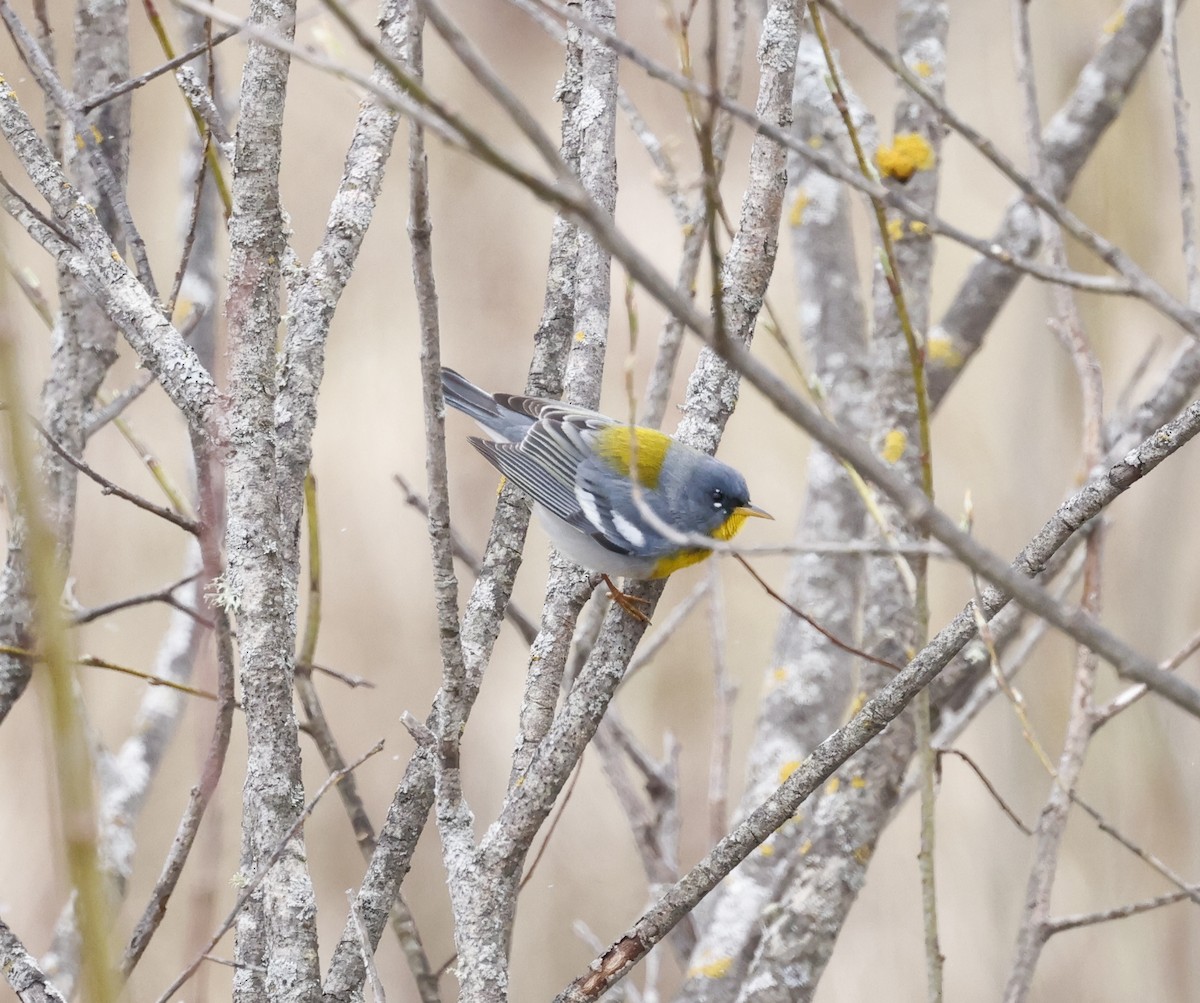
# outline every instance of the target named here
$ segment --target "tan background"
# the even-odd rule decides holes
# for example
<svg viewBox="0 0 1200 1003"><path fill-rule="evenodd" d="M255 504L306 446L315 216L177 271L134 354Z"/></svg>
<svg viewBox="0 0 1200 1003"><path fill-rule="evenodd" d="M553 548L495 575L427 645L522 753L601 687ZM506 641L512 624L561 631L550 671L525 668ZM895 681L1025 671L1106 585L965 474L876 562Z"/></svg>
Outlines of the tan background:
<svg viewBox="0 0 1200 1003"><path fill-rule="evenodd" d="M362 769L358 783L378 825L412 746L397 718L406 709L423 718L439 674L423 521L404 504L391 475L424 483L415 317L409 285L404 144L399 143L361 261L334 321L315 447L325 566L320 662L374 680L373 692L319 680L334 729L351 758L384 736L388 749ZM938 498L953 513L970 489L980 538L1002 553L1014 553L1078 478L1078 395L1068 362L1047 329L1048 290L1027 281L936 420ZM519 390L540 308L551 214L529 196L434 141L430 153L444 360L491 389ZM594 954L570 929L580 919L606 944L642 910L647 895L627 828L591 754L547 854L523 896L514 945L512 1000L549 1000ZM940 900L948 1000L997 999L1011 957L1031 848L959 763L948 763L938 811ZM1113 508L1104 621L1155 658L1172 654L1197 627L1196 448L1189 448ZM1200 772L1196 722L1147 700L1103 732L1091 754L1082 789L1121 830L1193 879L1200 845L1195 798ZM1170 115L1162 62L1157 56L1082 179L1072 206L1177 293L1182 287ZM0 913L37 953L45 948L65 891L43 712L36 686L0 730ZM1050 943L1035 983L1035 1000L1200 999L1200 924L1195 907L1177 905L1149 915L1063 935ZM913 806L888 831L817 998L821 1001L920 999L924 991ZM707 851L705 798L712 707L709 636L701 613L620 696L621 710L653 751L668 730L683 742L684 864ZM301 262L319 238L359 101L352 86L295 65L285 150L285 197ZM182 534L83 483L74 569L76 595L85 606L156 587L180 574ZM949 100L968 119L1024 164L1006 4L952 4ZM173 85L164 77L136 94L131 202L161 284L173 273L179 248L181 147L188 125ZM226 911L237 862L242 737L237 728L217 803L162 930L133 978L131 999L152 999L194 951L197 896L210 882ZM807 441L747 389L721 448L778 522L748 527L748 543L785 542L799 514ZM494 817L505 782L526 657L517 636L504 630L466 737L464 784L481 829ZM561 65L557 48L505 3L447 5L551 131L560 113L551 98ZM116 928L122 943L166 852L207 740L207 706L188 715L138 825L138 865ZM1164 890L1163 882L1084 820L1072 822L1053 901L1060 913L1098 909ZM730 662L738 684L733 780L738 783L779 611L734 565L723 567ZM1043 108L1055 109L1093 48L1110 7L1091 1L1032 5ZM961 740L1019 813L1032 823L1048 786L1009 708L996 702ZM1158 340L1160 365L1178 339L1168 322L1136 303L1085 297L1083 312L1106 369L1110 409L1138 358ZM330 797L306 827L320 902L322 953L335 942L362 865L340 804ZM667 271L673 271L680 237L645 156L622 123L619 222ZM949 139L944 154L941 214L980 235L989 233L1011 191L959 138ZM486 538L496 477L463 441L470 423L449 418L454 525L476 547ZM80 631L78 650L148 670L168 614L157 607L123 613ZM1073 651L1052 637L1019 679L1035 725L1052 751L1060 740ZM436 965L452 952L449 912L435 839L427 834L405 887ZM533 157L436 43L428 45L430 85L507 148ZM110 746L123 739L143 688L136 680L83 669L91 719ZM623 82L694 178L694 162L678 96L626 67ZM130 412L131 421L178 480L185 481L183 424L155 390ZM88 461L120 483L154 498L155 485L114 429L104 430L89 446ZM853 44L842 50L847 76L888 130L894 86ZM664 61L675 59L656 4L624 4L618 28ZM15 304L30 394L44 373L49 337L30 309ZM535 528L515 599L535 614L543 587L546 538ZM619 365L629 346L618 270L606 407L620 409ZM935 627L961 606L971 586L958 568L935 568ZM943 243L935 285L935 317L951 295L970 258ZM5 218L2 232L11 256L53 284L48 258ZM378 955L390 1000L416 998L390 934ZM790 256L785 235L771 296L797 339ZM300 40L354 60L344 37L316 15L300 26ZM640 294L639 375L646 373L662 313ZM159 59L139 5L134 5L135 71ZM41 106L4 39L0 66L38 116ZM226 997L228 969L211 967L186 999ZM739 202L748 137L739 131L724 192ZM1192 85L1197 13L1184 11L1185 80ZM222 48L223 81L235 94L242 43ZM701 580L695 569L671 581L664 610ZM107 386L125 387L135 371L127 349ZM784 580L785 559L757 562L773 583ZM212 678L211 651L205 650L199 683ZM25 182L5 149L5 176ZM874 31L890 39L890 24L876 13ZM60 59L70 26L60 10ZM664 985L678 978L673 962L664 960ZM309 789L324 777L313 755ZM370 4L356 4L359 19L373 21Z"/></svg>

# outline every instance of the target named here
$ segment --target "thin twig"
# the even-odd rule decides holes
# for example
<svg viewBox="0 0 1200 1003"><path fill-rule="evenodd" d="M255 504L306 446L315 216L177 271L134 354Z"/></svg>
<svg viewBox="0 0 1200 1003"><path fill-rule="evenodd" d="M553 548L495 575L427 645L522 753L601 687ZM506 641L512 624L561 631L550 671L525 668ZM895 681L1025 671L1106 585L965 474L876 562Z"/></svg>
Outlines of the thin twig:
<svg viewBox="0 0 1200 1003"><path fill-rule="evenodd" d="M725 622L727 613L721 586L719 566L715 561L709 561L709 599L713 678L714 705L708 791L709 833L711 842L716 843L728 830L728 806L730 763L732 751L733 707L737 689L730 676L727 659Z"/></svg>
<svg viewBox="0 0 1200 1003"><path fill-rule="evenodd" d="M234 905L207 943L194 959L158 998L157 1003L167 1003L174 994L193 974L224 935L235 923L241 911L266 875L282 855L291 841L296 836L329 788L354 771L368 759L380 752L385 745L382 739L365 753L346 767L329 775L289 828L266 857L256 873L243 884Z"/></svg>
<svg viewBox="0 0 1200 1003"><path fill-rule="evenodd" d="M740 554L733 554L734 558L741 563L764 591L773 599L818 632L837 648L847 653L886 668L894 672L900 671L904 666L878 657L866 651L857 648L843 641L786 599L765 581Z"/></svg>
<svg viewBox="0 0 1200 1003"><path fill-rule="evenodd" d="M297 670L304 669L319 672L341 682L352 689L361 687L370 688L376 688L376 683L364 677L348 673L317 663L305 663L297 662Z"/></svg>
<svg viewBox="0 0 1200 1003"><path fill-rule="evenodd" d="M1004 799L972 757L961 750L952 748L935 749L939 760L939 772L941 758L948 756L953 756L964 762L976 776L984 786L993 800L1024 835L1029 836L1033 835L1033 830L1025 824Z"/></svg>
<svg viewBox="0 0 1200 1003"><path fill-rule="evenodd" d="M211 629L213 625L212 621L175 598L174 592L197 579L202 572L197 572L185 576L173 583L160 589L114 601L97 606L79 610L72 616L72 623L77 626L89 623L118 611L155 602L162 602L193 617L199 623Z"/></svg>
<svg viewBox="0 0 1200 1003"><path fill-rule="evenodd" d="M224 31L144 73L115 85L81 103L80 109L83 114L87 115L102 105L143 86L152 80L193 60L240 33L236 27Z"/></svg>
<svg viewBox="0 0 1200 1003"><path fill-rule="evenodd" d="M476 577L482 572L482 564L479 557L468 545L452 524L449 529L454 556L464 563ZM538 632L536 624L519 608L511 601L506 605L505 615L512 623L527 644L533 644ZM404 495L405 502L427 519L429 514L428 504L399 473L394 473L393 479Z"/></svg>
<svg viewBox="0 0 1200 1003"><path fill-rule="evenodd" d="M115 495L146 511L159 517L195 535L200 532L200 524L176 511L162 507L122 488L94 470L83 460L74 456L52 437L40 423L34 421L35 426L48 444L57 454L82 473L101 486L103 493Z"/></svg>
<svg viewBox="0 0 1200 1003"><path fill-rule="evenodd" d="M1168 304L1172 297L1127 256L1120 248L1088 227L1052 194L1043 179L1034 180L1024 175L996 147L991 141L970 126L912 71L880 44L849 14L838 0L819 0L820 4L832 14L907 86L937 113L940 119L956 131L987 159L1035 205L1045 212L1069 234L1128 281L1133 294L1169 309L1182 326L1195 333L1196 309L1180 303Z"/></svg>
<svg viewBox="0 0 1200 1003"><path fill-rule="evenodd" d="M218 706L199 782L193 786L170 849L154 888L130 938L120 965L122 976L127 978L139 961L165 915L169 901L176 887L222 773L232 729L232 717L235 706L234 689L235 670L231 627L226 610L215 608L218 687ZM203 543L205 569L211 571L216 565L215 540ZM201 460L202 468L207 465L207 460ZM201 474L202 482L208 478Z"/></svg>
<svg viewBox="0 0 1200 1003"><path fill-rule="evenodd" d="M166 306L166 313L173 316L184 279L186 275L199 225L209 167L207 155L212 141L212 131L206 131L202 140L202 148L197 159L195 177L192 186L192 200L189 212L189 217L184 232L184 240L180 258Z"/></svg>
<svg viewBox="0 0 1200 1003"><path fill-rule="evenodd" d="M1139 684L1127 689L1102 706L1095 709L1092 714L1092 730L1097 730L1115 716L1142 698L1148 691L1146 686ZM1184 645L1180 650L1163 664L1164 671L1174 671L1200 649L1200 631L1197 631Z"/></svg>
<svg viewBox="0 0 1200 1003"><path fill-rule="evenodd" d="M386 995L378 972L375 963L373 950L360 913L352 893L347 891L346 896L350 906L350 913L360 940L360 946L368 984L370 985L375 1003L386 1003Z"/></svg>
<svg viewBox="0 0 1200 1003"><path fill-rule="evenodd" d="M1155 855L1138 845L1118 830L1096 809L1076 792L1071 792L1071 802L1080 808L1094 821L1098 828L1136 856L1178 889L1184 892L1196 904L1200 907L1200 887L1184 879Z"/></svg>
<svg viewBox="0 0 1200 1003"><path fill-rule="evenodd" d="M1044 927L1046 935L1050 936L1064 931L1114 920L1126 918L1192 898L1200 891L1200 885L1193 889L1171 892L1150 899L1089 913L1068 915L1048 920Z"/></svg>
<svg viewBox="0 0 1200 1003"><path fill-rule="evenodd" d="M77 101L63 83L38 43L27 31L7 0L0 0L0 14L23 60L45 95L66 117L82 147L99 189L117 221L122 238L128 246L134 261L139 281L153 298L159 295L151 270L144 241L135 223L121 183L108 159L108 155L97 142L87 140L93 134Z"/></svg>
<svg viewBox="0 0 1200 1003"><path fill-rule="evenodd" d="M1200 262L1198 256L1195 209L1195 188L1191 168L1188 118L1189 112L1188 103L1183 86L1178 51L1178 14L1179 0L1163 0L1163 48L1165 64L1171 88L1172 106L1175 134L1175 149L1179 183L1179 204L1181 221L1182 253L1185 269L1189 304L1194 308L1200 308Z"/></svg>

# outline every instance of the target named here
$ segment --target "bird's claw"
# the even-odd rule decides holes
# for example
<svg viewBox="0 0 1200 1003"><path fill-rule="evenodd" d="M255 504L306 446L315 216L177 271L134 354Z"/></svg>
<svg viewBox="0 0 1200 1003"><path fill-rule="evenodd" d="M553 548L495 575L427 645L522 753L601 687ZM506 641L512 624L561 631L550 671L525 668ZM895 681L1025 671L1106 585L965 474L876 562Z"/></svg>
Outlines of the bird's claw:
<svg viewBox="0 0 1200 1003"><path fill-rule="evenodd" d="M602 574L602 578L608 587L609 595L613 602L634 619L648 625L652 623L649 617L637 607L650 605L650 601L644 598L632 595L621 591L607 575Z"/></svg>

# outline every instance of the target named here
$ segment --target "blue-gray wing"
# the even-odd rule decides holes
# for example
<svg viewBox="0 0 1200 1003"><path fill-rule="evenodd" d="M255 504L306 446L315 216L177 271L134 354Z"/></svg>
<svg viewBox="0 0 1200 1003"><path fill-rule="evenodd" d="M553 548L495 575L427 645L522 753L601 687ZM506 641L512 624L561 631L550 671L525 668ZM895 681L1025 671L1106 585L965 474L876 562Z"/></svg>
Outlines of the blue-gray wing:
<svg viewBox="0 0 1200 1003"><path fill-rule="evenodd" d="M501 472L549 512L588 535L614 553L633 554L628 537L618 532L609 510L614 492L619 495L622 479L615 478L591 450L589 438L599 428L612 424L611 420L594 412L530 398L510 399L504 401L509 406L516 400L539 404L539 418L518 443L496 443L476 438L469 441Z"/></svg>

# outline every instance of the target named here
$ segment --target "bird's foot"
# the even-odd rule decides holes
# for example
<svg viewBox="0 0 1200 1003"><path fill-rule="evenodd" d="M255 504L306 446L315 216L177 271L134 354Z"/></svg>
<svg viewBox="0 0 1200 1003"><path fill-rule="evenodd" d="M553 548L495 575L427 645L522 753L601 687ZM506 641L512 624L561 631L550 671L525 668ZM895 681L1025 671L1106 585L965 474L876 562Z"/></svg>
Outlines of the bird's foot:
<svg viewBox="0 0 1200 1003"><path fill-rule="evenodd" d="M649 606L649 600L622 592L605 573L601 575L608 588L610 597L616 605L637 621L647 624L652 623L649 618L638 606Z"/></svg>

